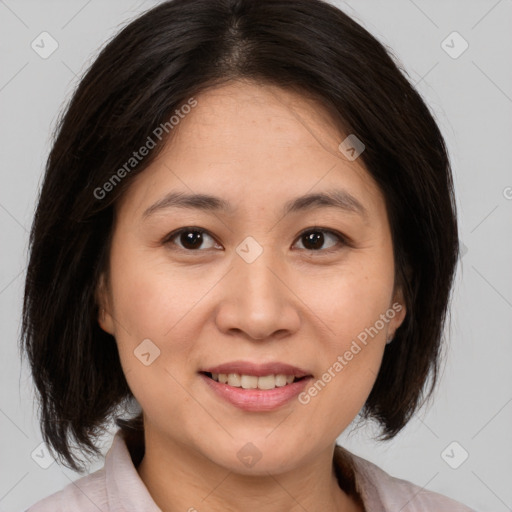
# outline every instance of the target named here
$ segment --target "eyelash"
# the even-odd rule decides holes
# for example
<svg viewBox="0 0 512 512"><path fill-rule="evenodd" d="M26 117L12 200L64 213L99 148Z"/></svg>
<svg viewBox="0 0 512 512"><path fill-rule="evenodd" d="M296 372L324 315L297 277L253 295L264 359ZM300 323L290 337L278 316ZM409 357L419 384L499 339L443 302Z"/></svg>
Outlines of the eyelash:
<svg viewBox="0 0 512 512"><path fill-rule="evenodd" d="M314 253L319 253L330 254L340 250L344 246L352 246L348 238L335 230L313 226L304 230L298 235L297 240L298 241L307 234L320 232L325 234L326 233L334 235L338 240L337 244L332 248L323 250L301 249L302 250ZM192 226L188 227L184 227L174 231L164 237L162 241L163 245L177 245L171 241L183 233L192 232L199 232L201 235L206 234L212 238L217 243L215 239L207 230L197 227ZM187 249L183 247L177 246L177 250L185 251L190 253L193 252L203 252L206 250L196 249Z"/></svg>

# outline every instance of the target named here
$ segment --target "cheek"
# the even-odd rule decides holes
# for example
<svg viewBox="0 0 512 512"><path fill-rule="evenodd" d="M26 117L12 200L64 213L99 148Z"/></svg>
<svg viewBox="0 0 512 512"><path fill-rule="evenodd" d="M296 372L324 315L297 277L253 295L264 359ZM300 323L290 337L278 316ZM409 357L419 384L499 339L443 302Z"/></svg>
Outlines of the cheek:
<svg viewBox="0 0 512 512"><path fill-rule="evenodd" d="M391 257L383 251L379 251L374 257L371 253L365 254L354 252L347 264L339 267L330 272L319 273L314 280L310 277L304 278L301 292L302 296L307 297L307 303L311 310L330 328L326 332L327 337L337 349L343 349L345 344L372 326L390 306L394 282L393 273L393 263Z"/></svg>
<svg viewBox="0 0 512 512"><path fill-rule="evenodd" d="M303 282L304 290L309 282L308 305L315 314L315 333L321 329L324 335L321 339L322 350L318 350L319 374L303 396L303 402L310 412L312 432L322 427L324 421L333 432L347 426L360 410L371 391L379 370L385 346L387 321L380 320L390 306L393 287L393 264L390 256L381 251L378 256L360 254L343 268L338 268L332 273L314 281L315 285L311 286L311 278Z"/></svg>
<svg viewBox="0 0 512 512"><path fill-rule="evenodd" d="M191 349L191 335L183 330L190 324L195 305L208 289L207 283L192 285L186 275L178 269L167 268L163 270L162 266L139 251L125 249L124 253L113 251L111 262L111 283L114 300L114 312L116 327L116 338L121 359L126 373L133 369L140 370L140 362L135 356L147 345L151 359L157 355L150 367L165 367L184 359ZM168 344L172 338L172 361Z"/></svg>
<svg viewBox="0 0 512 512"><path fill-rule="evenodd" d="M189 341L195 337L190 330L194 304L198 302L202 292L190 285L186 286L184 274L167 269L165 273L149 258L145 259L135 252L129 257L116 259L113 252L111 282L114 298L116 322L116 340L125 377L133 394L149 417L158 418L164 415L166 424L175 425L174 430L180 432L180 422L186 422L186 412L195 405L190 394L184 390L185 379L182 372L190 356L193 346ZM171 420L166 413L172 409L175 420Z"/></svg>

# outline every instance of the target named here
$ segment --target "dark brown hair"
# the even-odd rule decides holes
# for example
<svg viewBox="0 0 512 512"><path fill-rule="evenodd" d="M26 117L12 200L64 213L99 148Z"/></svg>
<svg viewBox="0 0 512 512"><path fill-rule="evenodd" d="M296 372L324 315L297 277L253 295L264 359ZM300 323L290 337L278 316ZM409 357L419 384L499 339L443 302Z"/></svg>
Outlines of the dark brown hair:
<svg viewBox="0 0 512 512"><path fill-rule="evenodd" d="M133 178L155 159L166 138L100 199L95 191L104 186L146 140L181 105L208 88L236 78L290 88L323 104L346 134L355 134L367 147L360 157L385 197L394 246L396 285L402 285L408 314L391 344L387 345L378 377L360 416L377 420L382 427L382 440L395 436L434 389L440 360L442 336L459 249L451 170L444 141L432 114L391 53L366 30L336 7L319 0L174 0L160 4L129 24L106 45L80 82L59 122L47 165L30 236L30 255L25 287L21 344L29 360L38 395L43 439L66 466L81 472L70 442L77 442L82 451L100 455L95 442L112 419L127 432L144 428L140 415L124 421L118 414L121 406L134 400L122 370L115 339L99 327L95 292L100 274L108 268L114 208Z"/></svg>

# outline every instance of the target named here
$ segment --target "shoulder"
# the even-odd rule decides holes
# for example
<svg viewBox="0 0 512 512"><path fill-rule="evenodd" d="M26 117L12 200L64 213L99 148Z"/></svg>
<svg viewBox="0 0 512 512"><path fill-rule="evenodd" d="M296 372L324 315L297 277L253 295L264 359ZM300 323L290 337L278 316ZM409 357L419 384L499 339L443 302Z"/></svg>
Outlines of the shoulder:
<svg viewBox="0 0 512 512"><path fill-rule="evenodd" d="M108 511L108 500L105 482L105 469L102 468L97 471L88 475L84 476L69 484L61 490L54 493L38 501L24 512L65 512L70 511L91 512Z"/></svg>
<svg viewBox="0 0 512 512"><path fill-rule="evenodd" d="M392 476L373 463L349 452L337 445L336 449L345 459L349 459L354 471L356 488L364 503L367 512L394 512L398 510L402 512L475 512L475 510L442 494L427 490L409 481Z"/></svg>
<svg viewBox="0 0 512 512"><path fill-rule="evenodd" d="M61 490L37 502L24 512L102 512L132 510L150 512L162 512L155 503L144 483L140 478L135 465L140 459L143 448L143 435L126 435L119 429L114 438L112 444L106 455L104 467L69 484Z"/></svg>

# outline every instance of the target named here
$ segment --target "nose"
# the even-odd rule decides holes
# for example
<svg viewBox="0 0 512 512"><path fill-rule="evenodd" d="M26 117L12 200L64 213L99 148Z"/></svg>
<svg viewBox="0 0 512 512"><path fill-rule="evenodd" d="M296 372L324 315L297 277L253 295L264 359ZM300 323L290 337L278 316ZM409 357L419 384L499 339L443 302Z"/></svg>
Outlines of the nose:
<svg viewBox="0 0 512 512"><path fill-rule="evenodd" d="M258 258L250 263L237 255L234 260L232 269L225 278L219 306L216 311L216 322L219 329L225 334L235 334L242 335L251 340L263 340L286 337L298 330L300 325L300 318L299 309L301 302L294 292L291 272L286 270L283 264L273 258L270 250L265 250Z"/></svg>

